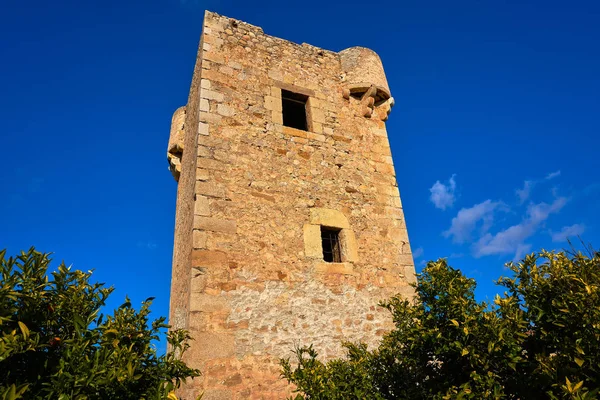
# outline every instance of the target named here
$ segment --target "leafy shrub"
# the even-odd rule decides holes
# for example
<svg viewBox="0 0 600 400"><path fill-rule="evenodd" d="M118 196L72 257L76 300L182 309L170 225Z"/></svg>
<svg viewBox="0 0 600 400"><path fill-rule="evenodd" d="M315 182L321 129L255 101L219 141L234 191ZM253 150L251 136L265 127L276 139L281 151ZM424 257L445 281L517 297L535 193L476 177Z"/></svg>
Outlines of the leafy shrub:
<svg viewBox="0 0 600 400"><path fill-rule="evenodd" d="M283 375L298 388L298 399L538 399L596 399L600 390L600 253L591 251L589 255L542 251L528 256L522 262L506 264L513 277L499 279L497 283L506 290L502 296L497 296L492 304L476 301L474 296L475 282L449 266L444 259L429 263L419 276L414 299L393 298L383 304L392 314L395 327L383 340L378 348L370 351L362 344L345 343L347 357L324 363L318 360L318 355L310 346L296 349L298 365L293 367L289 360L282 360Z"/></svg>
<svg viewBox="0 0 600 400"><path fill-rule="evenodd" d="M62 262L56 272L49 273L50 256L32 249L15 257L6 258L6 250L0 252L0 399L16 399L21 397L31 399L159 399L174 398L172 392L187 378L199 376L199 371L186 366L181 357L188 347L189 334L181 330L169 331L166 337L171 350L165 355L158 355L152 342L159 339L160 330L168 328L163 317L149 322L151 298L143 302L140 310L136 312L128 298L112 315L104 316L99 312L113 290L100 283L90 284L91 273L68 268Z"/></svg>

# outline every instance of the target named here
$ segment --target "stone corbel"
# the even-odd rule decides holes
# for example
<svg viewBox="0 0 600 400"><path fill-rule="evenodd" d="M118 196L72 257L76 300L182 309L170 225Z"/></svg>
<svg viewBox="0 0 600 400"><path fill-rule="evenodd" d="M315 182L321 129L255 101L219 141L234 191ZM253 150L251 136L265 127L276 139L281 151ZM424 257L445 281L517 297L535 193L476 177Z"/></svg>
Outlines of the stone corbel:
<svg viewBox="0 0 600 400"><path fill-rule="evenodd" d="M392 97L388 97L386 100L382 101L380 96L378 101L378 89L376 85L371 85L364 91L362 90L353 92L351 88L346 88L342 89L342 95L344 99L349 100L351 96L357 98L357 94L360 94L359 105L360 114L366 118L371 118L374 114L380 118L383 122L387 120L394 104L394 101Z"/></svg>
<svg viewBox="0 0 600 400"><path fill-rule="evenodd" d="M184 126L186 109L185 105L176 110L172 119L171 128L167 152L167 157L169 164L169 169L177 182L181 172L181 160L184 148Z"/></svg>

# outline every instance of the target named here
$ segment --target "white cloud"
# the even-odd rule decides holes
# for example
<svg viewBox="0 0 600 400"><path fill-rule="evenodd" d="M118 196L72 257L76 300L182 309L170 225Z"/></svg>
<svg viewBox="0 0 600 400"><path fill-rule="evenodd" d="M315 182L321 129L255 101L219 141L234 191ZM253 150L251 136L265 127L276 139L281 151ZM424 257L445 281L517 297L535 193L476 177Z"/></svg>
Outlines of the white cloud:
<svg viewBox="0 0 600 400"><path fill-rule="evenodd" d="M530 198L531 192L535 185L545 180L545 181L553 179L561 175L561 171L557 170L546 175L544 179L534 180L528 180L524 181L523 189L516 189L516 193L519 199L519 204L523 204L523 203Z"/></svg>
<svg viewBox="0 0 600 400"><path fill-rule="evenodd" d="M450 178L446 184L441 183L439 180L435 182L431 188L429 189L431 193L430 199L437 209L438 208L444 210L452 207L456 199L455 194L456 186L455 177L454 173Z"/></svg>
<svg viewBox="0 0 600 400"><path fill-rule="evenodd" d="M481 237L477 243L473 247L475 257L498 254L507 254L514 253L514 259L520 258L531 249L531 245L526 243L525 240L532 236L547 219L551 214L559 212L567 202L568 199L564 197L558 197L550 204L545 203L529 204L527 211L527 215L523 221L493 235L488 233Z"/></svg>
<svg viewBox="0 0 600 400"><path fill-rule="evenodd" d="M574 224L570 226L565 226L558 232L551 232L552 242L562 242L567 241L568 238L578 236L584 233L586 227L582 224Z"/></svg>
<svg viewBox="0 0 600 400"><path fill-rule="evenodd" d="M551 173L550 173L544 178L547 180L548 180L552 179L561 175L561 171L559 170L556 171Z"/></svg>
<svg viewBox="0 0 600 400"><path fill-rule="evenodd" d="M420 248L415 249L412 253L414 259L418 259L419 258L423 255L424 251L422 247L418 247Z"/></svg>
<svg viewBox="0 0 600 400"><path fill-rule="evenodd" d="M529 197L531 193L531 190L535 184L535 182L534 181L526 180L528 181L524 181L524 185L523 189L518 189L517 188L516 193L519 198L519 204L523 204Z"/></svg>
<svg viewBox="0 0 600 400"><path fill-rule="evenodd" d="M506 209L505 204L500 201L494 202L489 199L481 203L475 205L469 208L462 208L452 220L450 228L442 234L446 237L451 237L454 243L464 243L470 240L473 232L481 221L481 234L485 233L490 229L493 222L494 212L499 209Z"/></svg>
<svg viewBox="0 0 600 400"><path fill-rule="evenodd" d="M561 210L566 204L568 200L566 197L557 197L552 204L548 204L544 202L536 204L530 204L527 211L528 217L533 223L538 224L546 220L550 214L555 213Z"/></svg>

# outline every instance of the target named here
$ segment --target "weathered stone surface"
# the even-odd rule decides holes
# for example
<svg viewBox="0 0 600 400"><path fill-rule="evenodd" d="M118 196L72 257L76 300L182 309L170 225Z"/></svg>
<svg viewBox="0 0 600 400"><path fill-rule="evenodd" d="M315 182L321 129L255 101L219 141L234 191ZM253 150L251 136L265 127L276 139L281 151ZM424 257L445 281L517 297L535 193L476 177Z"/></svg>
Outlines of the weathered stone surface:
<svg viewBox="0 0 600 400"><path fill-rule="evenodd" d="M194 214L197 215L206 216L210 215L209 204L208 198L204 196L196 196Z"/></svg>
<svg viewBox="0 0 600 400"><path fill-rule="evenodd" d="M258 27L207 12L185 118L178 118L178 136L184 138L180 153L176 232L172 285L171 321L178 327L188 328L194 338L187 362L202 369L203 374L181 390L190 397L204 392L207 399L283 399L291 394L289 385L280 378L279 357L288 357L295 344L311 344L326 359L343 355L342 340L362 341L373 347L393 325L389 313L377 306L378 302L398 293L408 297L413 296L414 266L384 122L393 103L379 58L368 49L354 48L337 53L268 36ZM309 97L306 105L307 131L284 125L281 94L283 89ZM320 227L338 228L342 263L324 262Z"/></svg>
<svg viewBox="0 0 600 400"><path fill-rule="evenodd" d="M311 224L321 225L329 227L342 228L349 228L350 226L348 220L342 212L336 210L323 208L314 208L310 210L310 220Z"/></svg>
<svg viewBox="0 0 600 400"><path fill-rule="evenodd" d="M194 231L193 229L193 248L196 249L202 249L206 248L207 237L207 233L204 231L200 231L195 229Z"/></svg>
<svg viewBox="0 0 600 400"><path fill-rule="evenodd" d="M192 253L192 267L205 267L218 266L227 264L227 254L222 251L206 250L194 250Z"/></svg>
<svg viewBox="0 0 600 400"><path fill-rule="evenodd" d="M194 339L201 345L191 347L189 351L191 357L199 359L216 359L234 356L235 352L235 339L233 335L222 332L216 333L202 332L198 332L194 335Z"/></svg>
<svg viewBox="0 0 600 400"><path fill-rule="evenodd" d="M319 225L305 224L303 229L304 229L305 256L308 257L318 258L321 259L323 254L321 239L321 230Z"/></svg>
<svg viewBox="0 0 600 400"><path fill-rule="evenodd" d="M221 232L228 233L236 233L237 229L236 226L236 222L232 220L225 220L217 218L199 217L194 219L194 228L207 231Z"/></svg>

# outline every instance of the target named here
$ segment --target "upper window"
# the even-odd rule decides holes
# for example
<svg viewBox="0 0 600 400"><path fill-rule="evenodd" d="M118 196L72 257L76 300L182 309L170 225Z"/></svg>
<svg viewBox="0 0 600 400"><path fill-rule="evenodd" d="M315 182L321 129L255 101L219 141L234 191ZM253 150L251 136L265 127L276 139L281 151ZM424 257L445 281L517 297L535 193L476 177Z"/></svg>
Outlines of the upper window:
<svg viewBox="0 0 600 400"><path fill-rule="evenodd" d="M286 126L301 130L308 130L306 106L309 97L307 96L282 89L282 103L283 125Z"/></svg>
<svg viewBox="0 0 600 400"><path fill-rule="evenodd" d="M322 241L323 257L324 261L329 262L333 262L337 263L342 262L341 255L341 251L340 240L339 236L340 230L321 226L321 237Z"/></svg>

